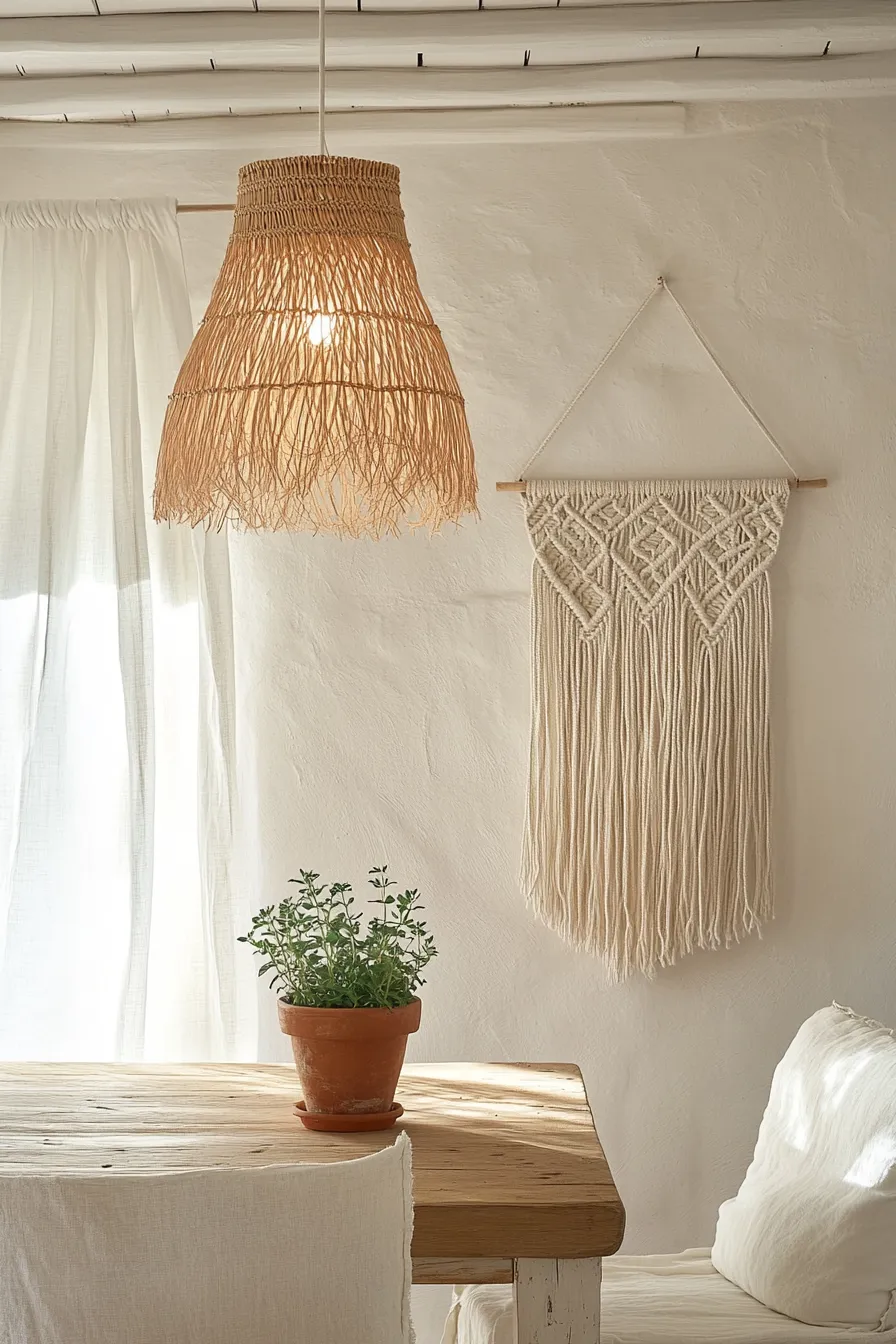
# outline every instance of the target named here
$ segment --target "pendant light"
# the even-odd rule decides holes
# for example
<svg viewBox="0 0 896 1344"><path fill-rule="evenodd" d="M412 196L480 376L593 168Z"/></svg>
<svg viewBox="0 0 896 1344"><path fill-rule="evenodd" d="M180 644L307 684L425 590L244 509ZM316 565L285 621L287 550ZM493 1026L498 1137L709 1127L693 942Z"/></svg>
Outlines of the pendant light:
<svg viewBox="0 0 896 1344"><path fill-rule="evenodd" d="M178 376L165 418L154 493L155 519L218 527L228 522L250 529L307 529L357 537L398 533L402 522L434 529L476 511L476 473L463 400L442 338L420 291L405 229L397 166L328 155L325 138L325 7L320 3L320 155L258 161L240 169L233 229L208 308Z"/></svg>

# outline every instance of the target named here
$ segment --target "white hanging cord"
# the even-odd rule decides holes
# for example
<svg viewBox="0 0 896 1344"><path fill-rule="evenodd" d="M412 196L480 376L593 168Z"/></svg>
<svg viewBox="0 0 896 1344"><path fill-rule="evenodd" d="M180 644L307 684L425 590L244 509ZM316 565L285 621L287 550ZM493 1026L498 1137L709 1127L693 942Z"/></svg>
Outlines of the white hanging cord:
<svg viewBox="0 0 896 1344"><path fill-rule="evenodd" d="M325 157L328 153L325 132L326 86L326 0L319 0L319 78L318 85L319 107L319 154Z"/></svg>
<svg viewBox="0 0 896 1344"><path fill-rule="evenodd" d="M789 470L793 478L799 475L788 459L779 443L751 404L741 392L724 368L684 307L664 278L660 277L658 283L670 296L696 338L741 405L745 409Z"/></svg>
<svg viewBox="0 0 896 1344"><path fill-rule="evenodd" d="M550 442L646 309L658 293L663 290L670 295L698 341L735 396L771 444L794 478L798 475L779 444L758 414L739 390L725 370L677 297L669 287L665 278L660 276L654 287L605 354L597 366L522 468L519 479L523 479L529 468Z"/></svg>
<svg viewBox="0 0 896 1344"><path fill-rule="evenodd" d="M663 285L662 279L658 279L654 288L635 313L594 370L522 468L520 474L520 480L524 477L526 472L535 460L544 450L553 438L619 346Z"/></svg>

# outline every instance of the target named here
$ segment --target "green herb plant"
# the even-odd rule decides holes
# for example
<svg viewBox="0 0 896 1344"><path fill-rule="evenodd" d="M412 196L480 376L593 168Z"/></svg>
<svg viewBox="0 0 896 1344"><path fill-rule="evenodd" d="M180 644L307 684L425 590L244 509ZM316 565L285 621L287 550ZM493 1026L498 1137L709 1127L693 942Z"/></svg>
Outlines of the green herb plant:
<svg viewBox="0 0 896 1344"><path fill-rule="evenodd" d="M396 893L386 865L369 869L369 883L378 892L371 902L377 909L366 921L358 912L350 883L339 882L326 886L316 873L300 870L300 877L289 880L300 888L296 894L261 910L253 917L251 930L238 941L248 943L263 959L258 975L272 974L270 982L287 1002L299 1006L327 1008L395 1008L408 1004L424 981L420 972L437 953L432 937L419 917L423 909L417 889Z"/></svg>

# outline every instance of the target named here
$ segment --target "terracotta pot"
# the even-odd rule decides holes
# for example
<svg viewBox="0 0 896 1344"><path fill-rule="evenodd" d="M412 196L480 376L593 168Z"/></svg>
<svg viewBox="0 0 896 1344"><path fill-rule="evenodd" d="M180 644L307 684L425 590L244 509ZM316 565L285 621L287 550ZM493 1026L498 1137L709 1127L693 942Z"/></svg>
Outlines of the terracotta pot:
<svg viewBox="0 0 896 1344"><path fill-rule="evenodd" d="M399 1008L319 1008L296 1006L280 999L278 1004L280 1027L291 1039L296 1067L303 1087L305 1106L309 1114L356 1115L388 1115L393 1105L396 1087L405 1055L408 1035L418 1030L422 1005L417 998Z"/></svg>

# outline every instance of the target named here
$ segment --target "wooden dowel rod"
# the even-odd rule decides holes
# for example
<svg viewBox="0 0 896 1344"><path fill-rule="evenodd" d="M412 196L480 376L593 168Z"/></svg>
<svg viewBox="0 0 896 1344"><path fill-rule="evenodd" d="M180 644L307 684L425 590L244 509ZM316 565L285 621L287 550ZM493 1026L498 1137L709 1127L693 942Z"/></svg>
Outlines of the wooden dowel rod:
<svg viewBox="0 0 896 1344"><path fill-rule="evenodd" d="M811 479L795 478L789 478L790 489L816 489L825 488L829 485L827 478L815 478ZM526 482L522 480L515 481L500 481L496 483L496 490L500 492L509 492L526 493Z"/></svg>
<svg viewBox="0 0 896 1344"><path fill-rule="evenodd" d="M176 207L176 213L228 212L235 209L234 203L210 203L206 204L198 203L178 203Z"/></svg>

